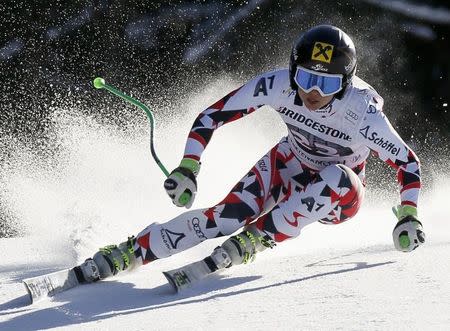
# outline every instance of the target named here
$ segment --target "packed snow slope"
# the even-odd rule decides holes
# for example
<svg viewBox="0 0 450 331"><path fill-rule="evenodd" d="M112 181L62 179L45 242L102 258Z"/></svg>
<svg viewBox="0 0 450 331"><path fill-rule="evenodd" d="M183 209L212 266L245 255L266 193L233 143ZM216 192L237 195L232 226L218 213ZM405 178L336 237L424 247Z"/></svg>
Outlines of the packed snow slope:
<svg viewBox="0 0 450 331"><path fill-rule="evenodd" d="M224 239L208 241L188 251L164 260L157 261L112 280L81 286L30 306L22 279L70 267L92 255L98 247L122 241L152 222L163 222L183 211L172 205L162 188L163 175L150 156L145 114L124 130L98 123L97 118L78 114L75 109L62 109L55 113L53 135L58 142L58 150L51 162L23 146L11 145L15 165L3 170L8 194L3 199L19 218L25 230L24 237L0 239L0 330L223 330L234 329L327 330L450 330L450 271L449 178L436 177L432 188L422 194L420 215L427 237L427 243L410 254L394 251L391 235L395 220L389 208L398 202L397 191L388 189L380 190L375 186L380 176L396 177L389 169L368 179L368 193L361 212L349 222L336 226L312 224L299 237L260 254L253 264L233 267L180 294L173 294L161 272L203 258ZM221 128L214 136L204 155L199 182L199 193L193 208L207 207L221 200L233 185L285 132L275 112L264 108L250 116ZM183 113L170 119L157 117L156 147L160 157L169 169L176 166L182 154L185 138L196 113L233 87L234 82L222 81L184 102Z"/></svg>

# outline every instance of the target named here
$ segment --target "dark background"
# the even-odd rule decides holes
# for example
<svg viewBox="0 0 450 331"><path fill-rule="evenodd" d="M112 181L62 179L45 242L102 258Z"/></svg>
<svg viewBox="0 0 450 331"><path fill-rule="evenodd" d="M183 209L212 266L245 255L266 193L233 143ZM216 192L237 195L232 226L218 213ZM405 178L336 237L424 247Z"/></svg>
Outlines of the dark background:
<svg viewBox="0 0 450 331"><path fill-rule="evenodd" d="M158 99L158 112L176 113L183 111L172 101L197 90L211 79L225 73L232 75L243 82L262 71L287 65L292 41L300 32L317 24L332 24L340 27L354 39L358 55L358 75L372 85L385 99L385 111L402 137L414 148L424 164L445 163L449 155L450 125L450 12L448 1L406 1L400 2L363 0L335 1L322 0L310 1L137 1L132 0L20 1L5 0L0 3L1 22L0 27L0 171L6 163L11 167L11 156L6 140L15 140L44 155L52 156L58 147L49 131L51 114L56 109L72 105L86 113L99 112L102 121L125 127L130 112L123 111L123 103L105 93L100 96L91 84L93 77L102 76L114 85L146 102ZM17 227L13 226L15 215L5 206L0 206L0 236L17 235Z"/></svg>

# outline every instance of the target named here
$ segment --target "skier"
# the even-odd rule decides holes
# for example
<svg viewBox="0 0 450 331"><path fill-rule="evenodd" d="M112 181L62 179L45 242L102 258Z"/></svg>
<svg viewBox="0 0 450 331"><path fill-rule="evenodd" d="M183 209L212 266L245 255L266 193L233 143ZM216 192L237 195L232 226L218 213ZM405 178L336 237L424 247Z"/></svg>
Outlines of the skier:
<svg viewBox="0 0 450 331"><path fill-rule="evenodd" d="M333 225L347 221L356 214L363 200L365 185L365 165L370 151L397 170L401 204L393 209L398 219L393 231L393 239L396 250L411 252L426 240L417 216L417 203L421 183L418 158L399 136L391 125L383 112L383 98L369 85L355 75L357 63L354 44L348 35L338 28L330 25L320 25L308 30L295 41L291 52L289 68L265 73L236 89L198 115L189 134L181 163L164 182L165 189L176 206L190 208L196 195L201 156L216 129L225 124L246 116L264 105L268 105L278 112L288 129L288 134L254 165L234 187L224 200L212 207L188 211L164 223L153 223L137 235L120 244L103 248L79 267L78 272L88 282L106 278L121 271L167 257L192 247L208 239L230 235L243 227L242 232L225 240L205 261L212 271L252 261L256 253L299 235L303 227L314 222Z"/></svg>

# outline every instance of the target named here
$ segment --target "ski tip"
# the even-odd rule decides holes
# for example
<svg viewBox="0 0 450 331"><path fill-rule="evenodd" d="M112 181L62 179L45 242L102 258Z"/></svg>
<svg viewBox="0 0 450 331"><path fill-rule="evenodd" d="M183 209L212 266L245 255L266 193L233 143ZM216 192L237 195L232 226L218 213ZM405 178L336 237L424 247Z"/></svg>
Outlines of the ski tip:
<svg viewBox="0 0 450 331"><path fill-rule="evenodd" d="M173 289L174 293L178 293L179 291L179 289L170 273L166 272L163 272L163 274L166 278L172 289Z"/></svg>
<svg viewBox="0 0 450 331"><path fill-rule="evenodd" d="M25 285L32 304L33 303L45 298L53 296L58 293L62 292L79 285L79 283L73 270L74 269L65 269L58 271L30 278L23 279L22 281Z"/></svg>

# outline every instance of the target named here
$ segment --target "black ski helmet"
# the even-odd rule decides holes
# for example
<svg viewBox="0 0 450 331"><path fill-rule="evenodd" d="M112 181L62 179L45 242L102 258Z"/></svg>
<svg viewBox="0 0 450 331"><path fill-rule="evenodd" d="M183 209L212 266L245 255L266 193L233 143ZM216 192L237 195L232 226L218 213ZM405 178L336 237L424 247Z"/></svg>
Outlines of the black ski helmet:
<svg viewBox="0 0 450 331"><path fill-rule="evenodd" d="M342 95L345 88L351 81L354 75L356 68L356 53L354 44L350 37L340 29L334 26L328 25L320 25L312 28L299 36L292 47L289 70L291 88L297 91L298 87L294 79L297 70L297 66L301 66L307 69L330 74L343 74L342 89L338 94L338 98Z"/></svg>

